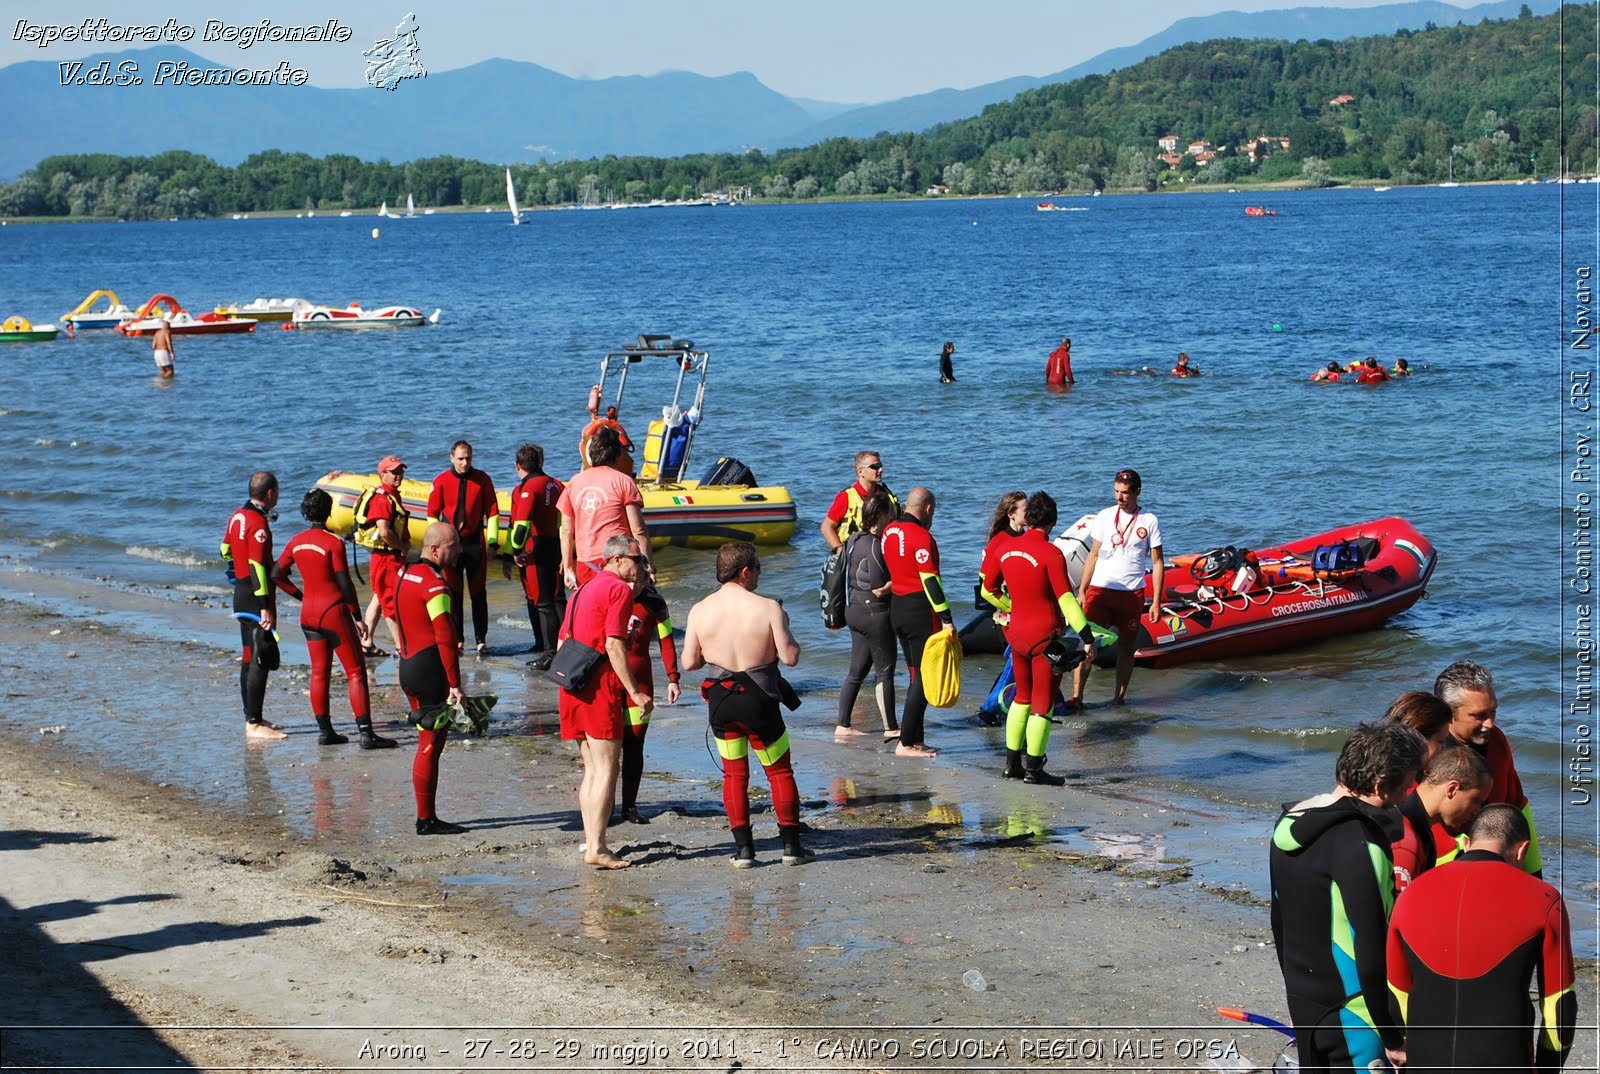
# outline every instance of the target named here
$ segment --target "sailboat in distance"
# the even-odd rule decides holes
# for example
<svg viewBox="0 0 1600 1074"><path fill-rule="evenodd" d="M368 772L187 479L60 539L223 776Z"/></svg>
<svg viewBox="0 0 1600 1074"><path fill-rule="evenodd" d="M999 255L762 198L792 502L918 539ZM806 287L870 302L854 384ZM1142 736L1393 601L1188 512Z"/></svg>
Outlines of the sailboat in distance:
<svg viewBox="0 0 1600 1074"><path fill-rule="evenodd" d="M390 215L387 209L387 204L385 199L381 204L377 216L384 218L389 218Z"/></svg>
<svg viewBox="0 0 1600 1074"><path fill-rule="evenodd" d="M509 207L513 225L520 225L520 210L516 199L514 185L509 167L506 167L506 188Z"/></svg>
<svg viewBox="0 0 1600 1074"><path fill-rule="evenodd" d="M416 215L414 203L411 194L408 193L407 200L407 209L405 214L405 218L414 218Z"/></svg>

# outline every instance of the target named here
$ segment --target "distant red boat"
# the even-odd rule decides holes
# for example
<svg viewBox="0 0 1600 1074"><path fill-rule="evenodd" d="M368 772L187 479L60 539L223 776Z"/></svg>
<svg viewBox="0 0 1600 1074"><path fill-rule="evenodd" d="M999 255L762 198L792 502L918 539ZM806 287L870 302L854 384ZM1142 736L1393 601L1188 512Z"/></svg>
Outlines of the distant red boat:
<svg viewBox="0 0 1600 1074"><path fill-rule="evenodd" d="M1261 206L1246 206L1245 211L1246 215L1254 217L1273 216L1277 215L1276 211L1267 209Z"/></svg>
<svg viewBox="0 0 1600 1074"><path fill-rule="evenodd" d="M1421 599L1438 559L1433 546L1405 519L1390 517L1343 527L1276 546L1254 550L1224 549L1170 559L1164 578L1166 613L1157 626L1142 618L1135 662L1141 666L1159 668L1194 662L1267 653L1374 628Z"/></svg>

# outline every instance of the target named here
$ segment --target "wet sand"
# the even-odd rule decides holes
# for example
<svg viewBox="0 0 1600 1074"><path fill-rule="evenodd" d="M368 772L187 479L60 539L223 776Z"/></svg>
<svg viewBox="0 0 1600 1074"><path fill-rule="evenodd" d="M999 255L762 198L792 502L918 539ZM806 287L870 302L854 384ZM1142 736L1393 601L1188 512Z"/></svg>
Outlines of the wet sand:
<svg viewBox="0 0 1600 1074"><path fill-rule="evenodd" d="M266 712L292 732L286 742L245 745L230 624L213 595L112 586L22 571L0 575L0 648L7 681L0 730L12 756L0 807L7 833L0 896L20 953L5 986L11 1025L197 1025L235 1028L134 1034L7 1031L7 1062L154 1065L424 1068L883 1069L910 1062L915 1041L943 1065L1139 1069L1198 1066L1192 1039L1267 1064L1282 1038L1216 1017L1217 1005L1283 1015L1265 903L1239 879L1263 871L1265 819L1080 775L1064 791L1004 784L980 767L893 758L875 734L841 745L814 701L792 732L814 863L785 869L763 793L753 805L761 868L734 872L700 704L664 709L652 724L641 805L651 824L614 828L613 843L635 867L605 874L581 865L575 801L578 761L555 733L553 689L524 672L520 653L467 664L468 691L502 695L490 737L451 743L441 765L440 813L473 829L464 837L411 835L410 728L391 725L403 748L378 753L316 745L301 664L273 675ZM404 710L391 661L375 668L378 721ZM338 676L333 690L336 727L350 729ZM469 1040L493 1040L501 1053L468 1057ZM972 968L993 985L981 994L961 984ZM543 1049L531 1058L506 1049L524 1039ZM286 629L286 659L304 658ZM372 1053L388 1045L422 1054Z"/></svg>

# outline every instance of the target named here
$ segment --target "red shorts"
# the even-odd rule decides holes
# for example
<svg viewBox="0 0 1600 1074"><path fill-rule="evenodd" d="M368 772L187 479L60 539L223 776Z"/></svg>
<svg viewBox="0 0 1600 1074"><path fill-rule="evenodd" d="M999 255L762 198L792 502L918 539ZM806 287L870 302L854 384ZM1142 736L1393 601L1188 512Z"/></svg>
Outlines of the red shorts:
<svg viewBox="0 0 1600 1074"><path fill-rule="evenodd" d="M625 737L627 726L626 710L628 699L614 671L606 666L583 693L575 695L564 689L558 689L561 736L563 740L578 740L589 738L604 740L620 740Z"/></svg>
<svg viewBox="0 0 1600 1074"><path fill-rule="evenodd" d="M1085 617L1098 625L1116 630L1120 637L1133 638L1136 634L1138 621L1144 610L1144 597L1141 591L1114 589L1091 586L1086 590L1086 598L1083 608Z"/></svg>
<svg viewBox="0 0 1600 1074"><path fill-rule="evenodd" d="M372 553L369 562L369 574L372 591L378 598L382 616L387 619L394 620L398 618L395 601L399 579L404 567L405 561L403 556L389 553Z"/></svg>

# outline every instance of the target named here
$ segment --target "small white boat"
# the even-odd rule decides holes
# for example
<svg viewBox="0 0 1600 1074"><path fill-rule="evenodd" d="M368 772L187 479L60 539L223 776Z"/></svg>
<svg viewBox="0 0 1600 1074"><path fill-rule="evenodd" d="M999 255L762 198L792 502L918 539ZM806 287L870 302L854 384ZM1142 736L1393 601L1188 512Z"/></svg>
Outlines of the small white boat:
<svg viewBox="0 0 1600 1074"><path fill-rule="evenodd" d="M412 197L409 193L407 199L407 209L404 218L415 218L417 215Z"/></svg>
<svg viewBox="0 0 1600 1074"><path fill-rule="evenodd" d="M351 217L353 214L350 210L340 211L339 216L342 218Z"/></svg>
<svg viewBox="0 0 1600 1074"><path fill-rule="evenodd" d="M513 225L521 224L520 211L516 198L514 185L509 167L505 168L507 197Z"/></svg>
<svg viewBox="0 0 1600 1074"><path fill-rule="evenodd" d="M424 316L418 308L395 305L368 310L353 302L347 307L341 308L318 306L294 311L292 324L298 329L377 328L421 327L425 324L437 324L443 312L437 308L431 316Z"/></svg>
<svg viewBox="0 0 1600 1074"><path fill-rule="evenodd" d="M377 216L385 218L392 218L387 208L386 199L381 204Z"/></svg>

